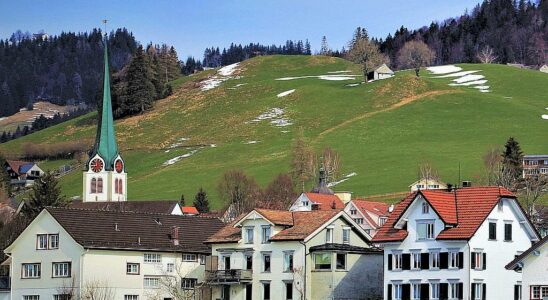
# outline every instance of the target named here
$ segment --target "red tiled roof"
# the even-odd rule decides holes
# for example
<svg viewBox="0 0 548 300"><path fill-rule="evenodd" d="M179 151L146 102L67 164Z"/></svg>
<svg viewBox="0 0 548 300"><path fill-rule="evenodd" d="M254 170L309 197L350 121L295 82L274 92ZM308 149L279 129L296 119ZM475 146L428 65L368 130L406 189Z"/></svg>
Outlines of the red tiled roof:
<svg viewBox="0 0 548 300"><path fill-rule="evenodd" d="M308 199L317 204L318 204L318 209L321 210L340 210L344 209L345 205L344 204L340 199L340 198L333 194L328 194L314 193L308 192L310 193L305 193Z"/></svg>
<svg viewBox="0 0 548 300"><path fill-rule="evenodd" d="M457 226L443 230L437 237L437 239L469 239L472 237L488 215L499 201L501 197L509 197L514 198L515 196L505 188L489 186L491 187L474 187L458 189L454 191L440 190L429 190L419 191L411 193L398 204L384 226L380 229L373 239L373 242L403 241L407 235L406 229L396 229L394 226L419 193L423 195L440 217L447 224L452 224Z"/></svg>
<svg viewBox="0 0 548 300"><path fill-rule="evenodd" d="M382 202L377 202L365 200L355 199L354 201L353 199L354 206L358 208L361 212L365 214L367 210L368 211L376 215L381 216L387 216L390 214L388 210L389 210L390 204Z"/></svg>
<svg viewBox="0 0 548 300"><path fill-rule="evenodd" d="M29 162L14 160L6 160L6 162L15 173L20 174L20 167L26 164L27 164L31 163Z"/></svg>
<svg viewBox="0 0 548 300"><path fill-rule="evenodd" d="M195 215L199 214L199 211L195 208L197 207L188 206L185 206L181 207L183 214L191 214Z"/></svg>
<svg viewBox="0 0 548 300"><path fill-rule="evenodd" d="M300 211L294 212L278 210L254 209L260 214L273 223L277 225L287 226L287 228L279 232L275 235L271 237L271 240L279 241L288 240L303 240L324 224L326 222L340 212L335 210L323 211L319 210L313 211ZM223 228L206 241L208 243L217 243L238 242L241 237L241 228L235 226L241 219L241 217Z"/></svg>

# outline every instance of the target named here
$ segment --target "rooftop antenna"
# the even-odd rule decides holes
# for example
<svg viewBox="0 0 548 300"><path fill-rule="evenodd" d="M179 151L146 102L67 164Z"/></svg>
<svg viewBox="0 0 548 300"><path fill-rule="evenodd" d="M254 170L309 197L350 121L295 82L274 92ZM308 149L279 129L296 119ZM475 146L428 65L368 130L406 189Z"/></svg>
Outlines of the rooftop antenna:
<svg viewBox="0 0 548 300"><path fill-rule="evenodd" d="M461 185L461 164L459 160L458 165L458 174L457 189L459 186L460 183Z"/></svg>

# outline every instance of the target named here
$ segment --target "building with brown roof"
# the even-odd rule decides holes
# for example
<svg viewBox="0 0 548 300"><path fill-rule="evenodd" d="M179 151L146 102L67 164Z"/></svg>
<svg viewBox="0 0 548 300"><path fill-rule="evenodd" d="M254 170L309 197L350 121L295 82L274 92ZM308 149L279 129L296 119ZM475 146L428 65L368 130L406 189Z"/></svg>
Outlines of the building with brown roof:
<svg viewBox="0 0 548 300"><path fill-rule="evenodd" d="M388 218L394 207L394 206L387 203L356 199L347 203L344 210L349 215L369 234L373 237L375 236L379 228L382 227Z"/></svg>
<svg viewBox="0 0 548 300"><path fill-rule="evenodd" d="M211 252L205 240L225 225L219 219L194 216L178 216L174 215L68 208L45 208L13 243L5 249L11 265L11 299L27 299L23 296L38 295L42 299L57 299L68 290L73 290L79 299L87 289L96 286L103 287L115 299L144 299L153 295L163 298L173 298L172 292L167 287L173 280L176 285L188 288L189 292L204 296L208 289L194 290L204 282L205 264Z"/></svg>
<svg viewBox="0 0 548 300"><path fill-rule="evenodd" d="M363 299L376 299L382 296L382 251L370 245L370 236L342 210L285 211L279 210L256 209L224 227L207 241L212 247L212 264L208 276L212 289L213 299L227 299L224 295L230 295L230 299L244 300L251 299Z"/></svg>
<svg viewBox="0 0 548 300"><path fill-rule="evenodd" d="M38 178L44 174L44 172L36 163L32 162L21 161L15 160L6 160L4 167L10 178L10 184L14 186L24 187L31 186L34 182L34 180Z"/></svg>
<svg viewBox="0 0 548 300"><path fill-rule="evenodd" d="M182 207L177 200L141 200L137 201L124 201L102 202L94 202L72 201L70 205L71 208L101 210L124 211L128 212L147 213L169 214L174 215L197 215L199 214L194 207Z"/></svg>
<svg viewBox="0 0 548 300"><path fill-rule="evenodd" d="M523 252L534 242L539 240L539 235L525 214L515 196L503 187L474 187L446 190L424 190L413 192L396 205L392 213L373 239L373 243L382 243L384 247L384 269L385 299L509 299L516 289L521 289L521 274L504 269L505 264L517 255Z"/></svg>
<svg viewBox="0 0 548 300"><path fill-rule="evenodd" d="M540 300L548 297L548 272L547 268L548 264L548 236L546 236L538 242L534 244L528 249L514 258L511 262L506 265L506 269L513 270L522 274L522 283L520 288L516 288L514 292L514 299L531 300Z"/></svg>

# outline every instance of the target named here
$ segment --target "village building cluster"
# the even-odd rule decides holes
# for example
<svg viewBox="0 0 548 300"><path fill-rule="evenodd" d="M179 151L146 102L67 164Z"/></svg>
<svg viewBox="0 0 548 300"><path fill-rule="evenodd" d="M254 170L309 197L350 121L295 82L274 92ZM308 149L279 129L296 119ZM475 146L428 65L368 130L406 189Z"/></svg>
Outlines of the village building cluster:
<svg viewBox="0 0 548 300"><path fill-rule="evenodd" d="M546 237L542 238L525 214L515 195L503 188L493 186L475 187L468 183L464 187L454 188L440 181L422 179L410 185L411 191L397 205L354 198L348 193L336 193L329 189L323 171L315 190L301 194L287 210L255 209L243 215L223 218L201 215L194 207L182 207L175 201L130 201L127 197L127 178L124 161L116 145L111 104L107 52L105 48L105 84L102 109L95 145L83 173L83 197L66 208L46 207L4 252L9 258L1 264L9 270L9 276L0 277L0 300L26 300L111 299L120 300L171 299L273 300L320 299L435 299L490 299L539 300L548 298L548 257ZM33 165L8 162L14 177L28 179L42 171ZM545 165L545 157L527 157L527 166ZM388 70L381 68L375 71L374 77L390 76Z"/></svg>

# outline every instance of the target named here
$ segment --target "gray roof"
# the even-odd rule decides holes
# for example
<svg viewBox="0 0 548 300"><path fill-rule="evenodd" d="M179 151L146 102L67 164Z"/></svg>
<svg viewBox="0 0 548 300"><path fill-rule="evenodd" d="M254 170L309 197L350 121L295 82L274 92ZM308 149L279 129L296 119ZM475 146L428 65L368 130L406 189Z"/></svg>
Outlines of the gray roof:
<svg viewBox="0 0 548 300"><path fill-rule="evenodd" d="M544 155L524 155L523 158L526 159L531 158L529 159L542 158L548 158L548 154Z"/></svg>

